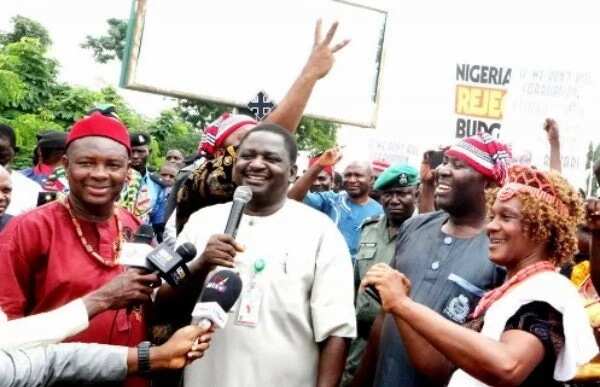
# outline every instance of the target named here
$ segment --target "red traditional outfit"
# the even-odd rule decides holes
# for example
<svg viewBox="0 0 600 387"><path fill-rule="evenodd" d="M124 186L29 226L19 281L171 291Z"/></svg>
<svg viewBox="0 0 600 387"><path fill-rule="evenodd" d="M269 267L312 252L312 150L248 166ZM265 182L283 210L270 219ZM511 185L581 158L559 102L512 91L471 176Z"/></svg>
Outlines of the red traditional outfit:
<svg viewBox="0 0 600 387"><path fill-rule="evenodd" d="M94 291L122 272L124 268L118 265L110 267L102 263L85 250L68 211L64 205L59 202L54 202L13 219L5 228L0 243L0 308L12 319L49 311ZM122 310L108 310L92 318L88 329L68 340L70 341L122 345L131 347L146 339L146 325L141 312ZM102 256L106 258L114 256L114 247L119 238L116 219L113 215L107 222L95 223L78 219L83 235L91 247ZM124 236L131 235L141 223L132 215L123 209L114 209L122 224ZM136 383L126 385L144 385Z"/></svg>
<svg viewBox="0 0 600 387"><path fill-rule="evenodd" d="M141 223L131 213L115 206L114 215L104 222L92 222L75 218L67 206L69 202L55 201L14 218L4 229L0 238L0 307L8 317L12 319L48 311L64 305L101 287L123 271L124 267L114 263L118 255L121 239L128 239ZM121 345L134 347L147 337L146 323L141 311L123 309L103 311L90 320L88 329L70 338L69 341ZM76 140L88 136L102 136L110 138L130 149L127 129L117 120L94 114L77 122L69 134L67 145ZM150 385L146 380L139 378L128 378L124 385L129 387Z"/></svg>

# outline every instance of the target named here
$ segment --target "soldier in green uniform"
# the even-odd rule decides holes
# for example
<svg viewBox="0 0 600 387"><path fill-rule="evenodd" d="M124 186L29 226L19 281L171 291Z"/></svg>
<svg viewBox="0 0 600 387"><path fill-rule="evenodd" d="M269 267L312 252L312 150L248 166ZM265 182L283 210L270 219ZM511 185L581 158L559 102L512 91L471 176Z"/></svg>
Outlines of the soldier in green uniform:
<svg viewBox="0 0 600 387"><path fill-rule="evenodd" d="M395 253L396 241L399 229L403 222L413 215L417 201L419 178L419 174L416 168L405 164L399 164L387 168L377 179L373 188L382 192L380 200L384 210L384 215L368 218L363 222L360 243L356 258L355 269L355 283L357 291L362 278L373 264L382 262L389 264ZM342 386L349 386L360 361L368 340L371 326L380 310L380 305L361 290L356 296L356 306L358 334L351 344L342 381Z"/></svg>

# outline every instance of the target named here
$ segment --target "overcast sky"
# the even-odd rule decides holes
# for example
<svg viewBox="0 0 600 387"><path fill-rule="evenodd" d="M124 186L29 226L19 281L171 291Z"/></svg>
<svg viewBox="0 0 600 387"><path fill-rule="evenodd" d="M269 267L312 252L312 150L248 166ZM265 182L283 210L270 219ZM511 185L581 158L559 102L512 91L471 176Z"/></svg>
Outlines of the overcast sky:
<svg viewBox="0 0 600 387"><path fill-rule="evenodd" d="M452 142L455 132L454 96L456 84L456 63L468 63L513 68L515 72L510 86L504 120L506 140L513 141L517 138L543 157L545 147L543 135L539 130L544 114L557 115L562 121L564 134L577 154L576 138L584 138L579 142L598 141L600 122L598 118L600 59L600 28L597 18L600 12L596 1L581 2L550 0L507 0L500 2L485 2L473 0L437 1L361 1L390 11L386 45L386 53L377 129L344 128L340 133L340 142L346 145L348 156L345 160L370 157L375 150L386 146L394 152L404 152L411 162L417 163L423 148ZM96 88L106 85L117 86L120 70L119 63L99 65L94 62L90 52L79 47L87 34L98 35L107 31L105 20L111 17L128 18L131 4L128 0L81 1L61 0L1 0L0 5L0 29L7 29L10 17L19 14L38 20L49 30L54 43L51 54L59 60L62 66L60 76L67 81ZM544 101L528 99L523 90L526 80L516 75L542 70L547 72L558 71L572 74L587 73L591 78L585 87L580 86L575 99L562 98ZM137 110L153 116L170 102L162 97L122 90L123 94ZM217 31L211 39L227 33L237 34L242 42L248 37L246 31L236 31L235 27ZM536 104L538 114L525 113L517 107ZM204 53L198 61L213 57L214 53ZM196 38L190 45L201 45Z"/></svg>
<svg viewBox="0 0 600 387"><path fill-rule="evenodd" d="M106 32L107 28L106 19L113 18L129 19L131 4L128 0L79 1L63 0L1 0L0 5L0 29L5 30L9 29L11 17L18 14L31 18L39 22L47 28L53 41L50 54L59 60L61 65L60 72L60 78L71 83L91 87L97 89L108 85L117 86L120 72L120 63L116 61L103 65L94 62L91 50L81 49L80 44L84 42L86 35L100 35ZM125 90L119 91L130 101L136 110L148 115L156 115L167 103L163 97Z"/></svg>

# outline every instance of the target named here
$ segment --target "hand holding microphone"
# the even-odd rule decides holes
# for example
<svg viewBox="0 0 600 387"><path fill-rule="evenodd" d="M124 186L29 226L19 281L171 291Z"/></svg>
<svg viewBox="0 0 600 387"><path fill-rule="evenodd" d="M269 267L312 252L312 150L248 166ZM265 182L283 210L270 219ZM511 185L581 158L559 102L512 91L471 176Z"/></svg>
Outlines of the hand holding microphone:
<svg viewBox="0 0 600 387"><path fill-rule="evenodd" d="M154 273L143 274L134 270L129 270L120 274L98 289L83 297L83 301L88 312L89 318L110 309L121 309L129 306L133 304L140 304L150 302L152 293L154 287L160 285L160 278Z"/></svg>
<svg viewBox="0 0 600 387"><path fill-rule="evenodd" d="M237 253L244 250L242 245L235 241L235 240L231 235L223 234L217 234L210 237L203 252L200 257L203 268L211 270L216 266L221 266L230 268L234 268L234 260Z"/></svg>
<svg viewBox="0 0 600 387"><path fill-rule="evenodd" d="M212 336L212 331L205 327L188 325L176 331L163 345L150 347L150 366L151 370L172 370L181 369L195 360L202 357L209 347Z"/></svg>
<svg viewBox="0 0 600 387"><path fill-rule="evenodd" d="M231 209L224 233L211 236L201 256L201 263L204 269L211 269L215 266L222 266L226 268L214 271L206 281L203 289L192 312L192 324L199 325L204 325L208 324L213 327L224 328L227 321L227 315L241 294L242 288L242 282L238 273L227 268L233 268L233 262L237 253L244 251L243 247L235 239L242 215L245 207L252 197L252 192L248 186L240 186L235 191Z"/></svg>
<svg viewBox="0 0 600 387"><path fill-rule="evenodd" d="M243 246L236 241L235 238L245 207L252 197L252 192L250 188L246 186L240 186L235 189L232 205L225 229L223 234L217 234L210 237L207 243L204 251L201 255L201 264L203 268L210 270L215 266L221 266L230 268L234 267L233 263L235 257L238 252L244 252Z"/></svg>

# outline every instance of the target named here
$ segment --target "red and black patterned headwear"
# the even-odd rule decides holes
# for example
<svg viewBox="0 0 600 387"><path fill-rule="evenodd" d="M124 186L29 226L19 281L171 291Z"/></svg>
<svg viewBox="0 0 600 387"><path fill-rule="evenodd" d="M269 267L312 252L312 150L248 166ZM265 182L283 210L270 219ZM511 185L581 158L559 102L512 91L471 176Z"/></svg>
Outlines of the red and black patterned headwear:
<svg viewBox="0 0 600 387"><path fill-rule="evenodd" d="M490 135L486 133L482 133L477 135L466 138L462 140L445 151L445 155L451 157L464 161L472 168L490 180L496 182L499 186L503 185L506 180L509 163L512 156L509 147L503 143L495 139Z"/></svg>

